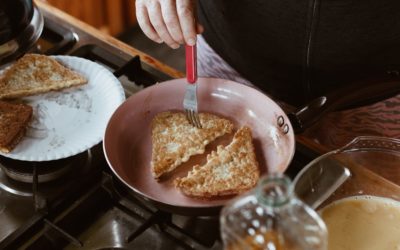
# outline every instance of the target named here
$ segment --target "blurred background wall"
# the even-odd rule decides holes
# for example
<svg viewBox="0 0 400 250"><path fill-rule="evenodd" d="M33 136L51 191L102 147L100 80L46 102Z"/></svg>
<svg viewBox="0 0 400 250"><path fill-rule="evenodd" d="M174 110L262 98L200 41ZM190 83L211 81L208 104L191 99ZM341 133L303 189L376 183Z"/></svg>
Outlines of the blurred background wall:
<svg viewBox="0 0 400 250"><path fill-rule="evenodd" d="M54 6L103 31L113 36L117 36L137 24L135 13L135 0L42 0Z"/></svg>

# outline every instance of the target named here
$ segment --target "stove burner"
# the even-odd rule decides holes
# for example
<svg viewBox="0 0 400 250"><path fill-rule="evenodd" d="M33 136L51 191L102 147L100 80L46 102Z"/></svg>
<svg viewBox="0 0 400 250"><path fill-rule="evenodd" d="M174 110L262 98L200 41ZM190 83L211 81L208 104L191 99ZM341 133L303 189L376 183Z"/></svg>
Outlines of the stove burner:
<svg viewBox="0 0 400 250"><path fill-rule="evenodd" d="M20 182L29 183L33 183L35 173L37 176L38 183L42 183L52 181L57 179L67 174L73 169L78 167L81 168L88 160L88 153L78 154L78 155L63 159L54 161L35 162L31 162L15 160L8 158L0 158L0 167L6 175L13 180Z"/></svg>

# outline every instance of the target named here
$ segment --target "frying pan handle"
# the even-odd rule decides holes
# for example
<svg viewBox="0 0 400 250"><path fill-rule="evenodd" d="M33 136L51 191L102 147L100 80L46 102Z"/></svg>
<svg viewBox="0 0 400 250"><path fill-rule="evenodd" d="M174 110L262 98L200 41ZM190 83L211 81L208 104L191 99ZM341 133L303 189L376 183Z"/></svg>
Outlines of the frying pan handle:
<svg viewBox="0 0 400 250"><path fill-rule="evenodd" d="M295 112L287 114L292 124L295 133L301 133L323 117L327 113L331 111L360 106L362 106L373 101L382 100L394 96L400 92L400 80L391 80L393 81L376 82L364 84L360 83L350 85L329 94L316 98L307 105Z"/></svg>

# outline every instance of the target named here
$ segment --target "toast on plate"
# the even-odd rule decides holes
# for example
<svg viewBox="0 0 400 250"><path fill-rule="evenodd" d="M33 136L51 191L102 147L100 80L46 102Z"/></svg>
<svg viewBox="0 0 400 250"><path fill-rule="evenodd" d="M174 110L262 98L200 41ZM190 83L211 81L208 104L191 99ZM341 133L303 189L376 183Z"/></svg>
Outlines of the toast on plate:
<svg viewBox="0 0 400 250"><path fill-rule="evenodd" d="M156 115L152 121L152 148L151 171L156 180L163 175L172 171L184 162L188 161L191 156L204 153L206 145L213 141L217 138L225 134L231 133L233 129L233 125L231 121L208 113L199 113L199 117L203 128L199 129L191 125L187 120L184 113L180 112L163 112Z"/></svg>
<svg viewBox="0 0 400 250"><path fill-rule="evenodd" d="M48 92L54 90L58 90L87 83L87 79L79 74L64 66L54 59L48 56L35 54L26 54L4 72L0 80L0 99L9 98L14 98L38 94Z"/></svg>
<svg viewBox="0 0 400 250"><path fill-rule="evenodd" d="M32 116L32 107L26 104L16 104L0 101L0 151L6 153L11 152L14 147L18 144L25 134L26 128L30 121Z"/></svg>
<svg viewBox="0 0 400 250"><path fill-rule="evenodd" d="M254 147L252 141L251 129L247 127L243 127L236 132L231 143L225 147L219 145L216 151L211 152L207 157L207 163L202 166L196 164L186 177L176 179L175 184L185 195L193 197L204 198L212 198L221 196L238 194L250 189L255 186L259 178L259 169L255 154Z"/></svg>

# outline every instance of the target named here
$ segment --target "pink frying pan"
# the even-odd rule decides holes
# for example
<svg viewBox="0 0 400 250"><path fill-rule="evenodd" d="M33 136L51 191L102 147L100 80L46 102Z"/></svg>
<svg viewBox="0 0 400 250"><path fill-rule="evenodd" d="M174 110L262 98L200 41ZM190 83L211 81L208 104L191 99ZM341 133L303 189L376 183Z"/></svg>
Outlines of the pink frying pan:
<svg viewBox="0 0 400 250"><path fill-rule="evenodd" d="M232 197L210 200L204 200L187 197L174 187L173 180L176 176L185 175L195 161L202 161L195 157L182 167L182 171L172 175L168 178L159 182L152 177L150 169L151 153L151 122L154 116L160 112L172 110L183 110L182 103L186 85L186 79L176 79L151 86L135 94L126 100L116 111L111 118L106 129L103 144L105 154L109 165L114 173L124 184L135 192L152 201L164 209L177 213L203 215L216 211ZM281 108L266 95L251 87L227 80L208 78L198 78L198 99L200 112L210 112L232 120L235 124L236 129L244 125L249 126L252 130L257 159L260 164L260 173L282 172L287 168L294 154L295 142L293 130L288 118ZM227 143L223 139L216 143Z"/></svg>

